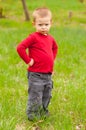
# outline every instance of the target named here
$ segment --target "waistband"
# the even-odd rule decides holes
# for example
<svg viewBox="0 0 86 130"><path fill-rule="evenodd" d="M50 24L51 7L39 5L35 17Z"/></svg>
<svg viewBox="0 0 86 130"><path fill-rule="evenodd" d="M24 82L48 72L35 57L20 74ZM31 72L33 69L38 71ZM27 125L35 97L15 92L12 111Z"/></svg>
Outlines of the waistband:
<svg viewBox="0 0 86 130"><path fill-rule="evenodd" d="M50 77L51 79L52 74L50 73L45 73L33 72L28 72L28 77L31 75L38 76L42 78L45 78Z"/></svg>

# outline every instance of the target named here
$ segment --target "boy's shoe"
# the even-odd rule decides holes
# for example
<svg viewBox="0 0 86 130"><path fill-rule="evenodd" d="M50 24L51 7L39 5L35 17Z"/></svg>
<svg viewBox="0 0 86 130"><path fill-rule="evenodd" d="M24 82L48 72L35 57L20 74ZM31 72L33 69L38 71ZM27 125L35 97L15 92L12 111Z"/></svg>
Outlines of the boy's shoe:
<svg viewBox="0 0 86 130"><path fill-rule="evenodd" d="M34 120L34 116L33 115L29 115L28 119L29 121L33 121Z"/></svg>
<svg viewBox="0 0 86 130"><path fill-rule="evenodd" d="M28 120L31 121L39 120L40 119L40 115L36 114L29 114L28 116Z"/></svg>
<svg viewBox="0 0 86 130"><path fill-rule="evenodd" d="M45 118L49 117L50 114L48 110L43 110L41 113L41 118L43 119L47 119Z"/></svg>
<svg viewBox="0 0 86 130"><path fill-rule="evenodd" d="M48 117L50 116L50 112L47 110L45 114L46 114L47 118Z"/></svg>

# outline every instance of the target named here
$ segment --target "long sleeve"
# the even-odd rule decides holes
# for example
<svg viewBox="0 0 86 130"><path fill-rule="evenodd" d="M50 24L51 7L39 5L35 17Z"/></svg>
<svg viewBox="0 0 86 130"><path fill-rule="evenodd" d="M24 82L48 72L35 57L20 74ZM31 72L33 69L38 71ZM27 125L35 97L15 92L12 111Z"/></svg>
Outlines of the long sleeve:
<svg viewBox="0 0 86 130"><path fill-rule="evenodd" d="M31 59L27 53L26 49L27 51L27 48L29 48L32 42L32 37L30 35L29 37L22 41L17 47L17 51L19 55L24 61L27 65L29 63Z"/></svg>
<svg viewBox="0 0 86 130"><path fill-rule="evenodd" d="M52 47L53 53L54 59L55 59L58 52L58 46L55 41L54 39L53 41L53 49Z"/></svg>

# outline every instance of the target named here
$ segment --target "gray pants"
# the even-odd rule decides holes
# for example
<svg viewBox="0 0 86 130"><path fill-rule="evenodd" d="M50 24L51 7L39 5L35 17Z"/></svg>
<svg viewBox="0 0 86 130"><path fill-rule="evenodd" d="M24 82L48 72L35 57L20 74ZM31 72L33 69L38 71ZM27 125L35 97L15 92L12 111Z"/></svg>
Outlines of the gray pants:
<svg viewBox="0 0 86 130"><path fill-rule="evenodd" d="M36 73L34 72L28 72L28 77L29 87L28 91L29 95L28 98L27 113L28 119L33 120L34 118L35 117L40 118L42 116L41 113L45 112L46 115L48 111L48 107L50 100L51 96L51 92L53 84L52 82L51 75L51 74Z"/></svg>

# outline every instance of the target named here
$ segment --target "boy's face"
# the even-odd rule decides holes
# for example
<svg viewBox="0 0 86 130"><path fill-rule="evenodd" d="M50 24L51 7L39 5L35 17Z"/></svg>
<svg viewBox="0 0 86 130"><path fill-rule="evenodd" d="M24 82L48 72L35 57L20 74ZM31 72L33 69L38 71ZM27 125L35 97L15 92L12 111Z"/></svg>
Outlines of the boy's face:
<svg viewBox="0 0 86 130"><path fill-rule="evenodd" d="M49 16L48 16L41 18L42 17L37 17L34 23L34 25L36 29L36 31L41 33L42 34L47 35L50 29L51 25L51 20Z"/></svg>

